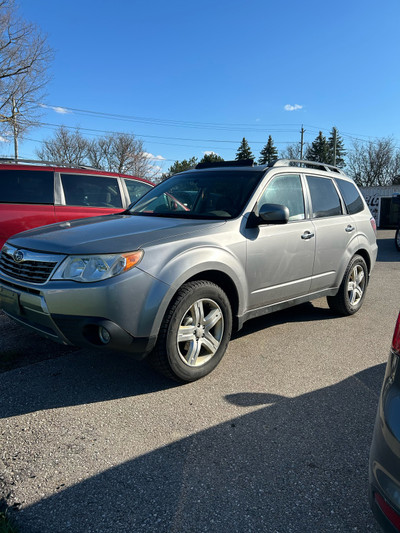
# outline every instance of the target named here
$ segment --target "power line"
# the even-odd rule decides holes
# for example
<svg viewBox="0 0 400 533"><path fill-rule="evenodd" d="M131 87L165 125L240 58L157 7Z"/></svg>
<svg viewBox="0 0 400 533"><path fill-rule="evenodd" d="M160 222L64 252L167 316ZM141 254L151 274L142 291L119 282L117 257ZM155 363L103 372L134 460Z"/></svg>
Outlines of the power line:
<svg viewBox="0 0 400 533"><path fill-rule="evenodd" d="M156 118L152 117L144 117L129 115L125 115L112 113L59 106L41 104L41 107L68 114L69 113L118 120L128 121L167 126L183 127L188 128L218 129L234 131L246 129L253 129L253 131L258 131L268 129L276 133L289 132L294 132L298 130L288 129L300 126L296 123L286 124L260 124L224 123L189 121ZM280 128L275 130L271 130L271 128Z"/></svg>
<svg viewBox="0 0 400 533"><path fill-rule="evenodd" d="M195 142L212 143L227 143L239 145L242 140L214 139L198 139L183 137L159 136L145 134L135 133L135 136L140 137L156 139L165 139L174 140ZM94 134L126 134L126 132L122 132L109 130L102 130L91 128L78 127L68 126L62 125L66 128L70 130L74 130L90 132ZM54 128L58 128L61 126L59 124L55 124L43 122L38 123L38 125L46 127ZM266 144L266 140L260 141L249 140L248 142L252 144ZM290 144L294 141L279 141L275 144Z"/></svg>

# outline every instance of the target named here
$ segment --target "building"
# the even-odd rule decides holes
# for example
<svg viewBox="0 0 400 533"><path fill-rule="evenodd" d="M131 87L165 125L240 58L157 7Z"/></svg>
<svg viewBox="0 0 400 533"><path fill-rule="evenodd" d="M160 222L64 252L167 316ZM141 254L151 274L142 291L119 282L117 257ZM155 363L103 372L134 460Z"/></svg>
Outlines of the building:
<svg viewBox="0 0 400 533"><path fill-rule="evenodd" d="M379 228L396 228L400 222L400 206L398 202L396 202L396 196L400 195L400 185L392 185L388 186L359 187L369 207L371 212L375 219Z"/></svg>

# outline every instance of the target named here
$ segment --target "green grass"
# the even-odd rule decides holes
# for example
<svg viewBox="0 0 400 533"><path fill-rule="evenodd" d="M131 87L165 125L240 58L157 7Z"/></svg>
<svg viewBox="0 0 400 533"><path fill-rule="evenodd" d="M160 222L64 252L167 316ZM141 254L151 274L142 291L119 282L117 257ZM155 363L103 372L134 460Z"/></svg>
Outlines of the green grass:
<svg viewBox="0 0 400 533"><path fill-rule="evenodd" d="M18 533L18 531L12 520L9 516L8 511L4 511L6 512L0 511L0 533Z"/></svg>

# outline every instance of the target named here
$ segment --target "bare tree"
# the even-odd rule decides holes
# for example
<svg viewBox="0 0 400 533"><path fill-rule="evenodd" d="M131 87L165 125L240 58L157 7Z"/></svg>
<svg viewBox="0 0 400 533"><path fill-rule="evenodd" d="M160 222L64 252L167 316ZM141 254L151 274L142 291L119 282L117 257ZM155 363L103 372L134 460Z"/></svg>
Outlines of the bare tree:
<svg viewBox="0 0 400 533"><path fill-rule="evenodd" d="M383 138L365 143L361 143L356 140L353 144L353 149L348 156L347 172L359 186L390 185L400 173L400 152L395 145L393 139L389 138Z"/></svg>
<svg viewBox="0 0 400 533"><path fill-rule="evenodd" d="M298 143L292 143L294 144L289 144L280 154L280 158L285 159L300 159L300 144Z"/></svg>
<svg viewBox="0 0 400 533"><path fill-rule="evenodd" d="M74 133L69 132L65 126L61 126L56 132L54 138L44 141L41 149L36 150L37 156L42 160L46 160L53 161L60 164L73 165L86 165L88 156L89 142L80 133L78 129Z"/></svg>
<svg viewBox="0 0 400 533"><path fill-rule="evenodd" d="M72 134L65 126L60 126L54 137L43 142L41 149L36 150L36 154L40 159L53 161L60 164L75 165L86 165L111 172L133 175L149 179L155 179L159 173L159 169L153 166L152 161L148 154L144 151L143 142L131 134L120 133L113 134L90 141L82 136L77 128Z"/></svg>
<svg viewBox="0 0 400 533"><path fill-rule="evenodd" d="M47 43L46 37L42 35L37 26L18 17L16 6L14 0L0 0L0 126L3 134L14 136L15 148L15 157L18 158L18 137L37 121L40 111L38 104L43 95L44 88L48 80L47 71L49 63L52 58L52 52Z"/></svg>
<svg viewBox="0 0 400 533"><path fill-rule="evenodd" d="M104 170L133 175L149 179L153 179L158 172L152 164L148 154L145 152L142 140L138 139L132 134L118 133L120 134L111 134L105 137L94 140L90 143L88 151L88 160L90 165Z"/></svg>

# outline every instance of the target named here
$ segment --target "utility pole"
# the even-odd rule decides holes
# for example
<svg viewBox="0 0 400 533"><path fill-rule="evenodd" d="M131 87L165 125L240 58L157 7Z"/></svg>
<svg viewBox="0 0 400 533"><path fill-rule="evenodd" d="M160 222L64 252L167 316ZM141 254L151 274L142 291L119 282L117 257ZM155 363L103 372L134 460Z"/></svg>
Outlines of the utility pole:
<svg viewBox="0 0 400 533"><path fill-rule="evenodd" d="M337 132L336 128L333 128L333 142L334 146L333 161L333 165L336 166L336 160L337 142Z"/></svg>
<svg viewBox="0 0 400 533"><path fill-rule="evenodd" d="M301 161L303 159L303 155L304 139L304 135L305 131L302 124L301 133L300 131L301 135L300 150L300 157Z"/></svg>
<svg viewBox="0 0 400 533"><path fill-rule="evenodd" d="M13 95L12 100L12 123L13 127L14 145L14 156L16 163L18 159L18 135L17 114L15 98Z"/></svg>

